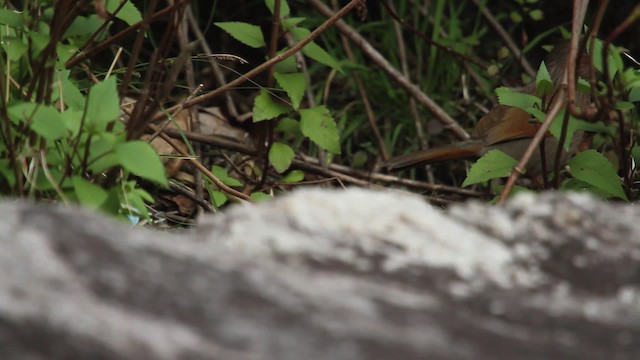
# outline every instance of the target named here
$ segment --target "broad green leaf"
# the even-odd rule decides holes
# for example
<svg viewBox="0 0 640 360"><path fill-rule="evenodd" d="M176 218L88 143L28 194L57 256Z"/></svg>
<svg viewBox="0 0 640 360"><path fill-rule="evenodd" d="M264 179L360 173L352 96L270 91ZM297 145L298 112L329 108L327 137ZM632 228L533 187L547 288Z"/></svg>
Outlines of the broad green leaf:
<svg viewBox="0 0 640 360"><path fill-rule="evenodd" d="M537 97L533 95L521 93L509 88L505 87L500 87L496 89L496 95L497 93L499 103L503 105L513 106L524 110L535 107L539 108L541 104L541 100Z"/></svg>
<svg viewBox="0 0 640 360"><path fill-rule="evenodd" d="M257 202L266 201L270 200L273 198L270 195L262 192L255 192L250 195L251 199Z"/></svg>
<svg viewBox="0 0 640 360"><path fill-rule="evenodd" d="M60 112L61 119L67 130L69 130L71 136L74 137L80 132L80 129L83 113L81 110L75 110L70 108L61 113Z"/></svg>
<svg viewBox="0 0 640 360"><path fill-rule="evenodd" d="M285 118L280 119L277 124L275 130L286 134L299 134L300 132L300 126L298 121L294 119L287 117L283 117Z"/></svg>
<svg viewBox="0 0 640 360"><path fill-rule="evenodd" d="M150 216L145 203L152 203L154 200L152 196L147 192L143 189L139 188L134 182L134 187L129 191L125 195L130 210L134 210L138 215L147 220L149 220Z"/></svg>
<svg viewBox="0 0 640 360"><path fill-rule="evenodd" d="M108 192L101 187L88 181L83 178L79 176L73 176L72 181L75 191L76 196L78 199L79 203L86 207L93 209L98 209L106 200L108 196Z"/></svg>
<svg viewBox="0 0 640 360"><path fill-rule="evenodd" d="M279 15L280 18L286 17L290 15L290 9L286 0L281 0L280 10ZM265 0L265 3L272 15L274 15L274 0Z"/></svg>
<svg viewBox="0 0 640 360"><path fill-rule="evenodd" d="M260 48L266 46L262 32L259 26L254 25L242 22L216 22L214 24L222 29L237 40L253 48Z"/></svg>
<svg viewBox="0 0 640 360"><path fill-rule="evenodd" d="M462 186L466 186L496 178L506 177L510 175L513 168L518 164L518 160L513 158L501 151L497 150L491 150L483 156L475 163L472 166Z"/></svg>
<svg viewBox="0 0 640 360"><path fill-rule="evenodd" d="M54 83L52 96L53 102L57 102L61 99L60 92L60 84L62 88L62 99L66 105L70 108L78 110L83 110L86 102L84 95L82 94L74 83L68 79L70 72L69 70L62 70L64 71L59 71L54 75L55 83Z"/></svg>
<svg viewBox="0 0 640 360"><path fill-rule="evenodd" d="M293 108L297 110L299 108L306 86L306 79L303 73L295 73L285 74L275 73L274 76L281 88L286 91L291 101Z"/></svg>
<svg viewBox="0 0 640 360"><path fill-rule="evenodd" d="M75 17L72 23L66 31L63 38L66 38L82 35L89 35L94 33L105 22L95 14L86 17L80 16Z"/></svg>
<svg viewBox="0 0 640 360"><path fill-rule="evenodd" d="M636 146L638 145L632 147L631 154L633 156L634 160L636 163L640 162L640 146Z"/></svg>
<svg viewBox="0 0 640 360"><path fill-rule="evenodd" d="M95 173L100 173L110 168L119 164L119 159L115 152L115 148L124 141L122 137L118 137L111 133L104 132L99 135L94 136L89 146L90 150L89 155L89 170Z"/></svg>
<svg viewBox="0 0 640 360"><path fill-rule="evenodd" d="M570 117L567 128L567 133L564 144L564 150L567 151L570 149L571 143L573 136L577 130L589 130L591 127L591 125L585 121ZM565 110L561 110L556 116L551 124L549 128L549 132L558 140L561 136L564 118Z"/></svg>
<svg viewBox="0 0 640 360"><path fill-rule="evenodd" d="M28 47L21 39L13 37L15 38L5 38L2 44L2 48L6 51L8 61L16 61L22 57L26 52Z"/></svg>
<svg viewBox="0 0 640 360"><path fill-rule="evenodd" d="M239 180L230 176L227 171L227 170L219 166L216 165L212 166L211 171L220 181L226 185L230 186L234 186L238 187L243 185L243 183Z"/></svg>
<svg viewBox="0 0 640 360"><path fill-rule="evenodd" d="M56 183L59 188L63 189L67 189L72 186L70 177L64 177L60 169L53 167L48 168L49 175L51 175L51 179ZM42 168L39 168L37 172L37 178L35 182L35 189L45 191L54 190L54 186L51 181ZM61 180L64 178L64 181Z"/></svg>
<svg viewBox="0 0 640 360"><path fill-rule="evenodd" d="M640 83L636 83L634 86L632 86L630 90L628 95L629 101L633 102L637 102L640 101Z"/></svg>
<svg viewBox="0 0 640 360"><path fill-rule="evenodd" d="M42 51L50 42L50 38L48 34L48 29L46 33L34 32L29 33L32 44L32 56L35 57L39 56Z"/></svg>
<svg viewBox="0 0 640 360"><path fill-rule="evenodd" d="M127 1L120 11L116 15L117 18L127 23L128 25L132 25L142 20L141 14L131 1ZM108 12L112 13L116 10L120 3L120 0L106 0L106 8Z"/></svg>
<svg viewBox="0 0 640 360"><path fill-rule="evenodd" d="M116 78L115 76L93 86L90 90L89 94L86 114L87 118L87 124L96 130L103 130L109 122L116 120L119 116L120 110L118 95L116 87Z"/></svg>
<svg viewBox="0 0 640 360"><path fill-rule="evenodd" d="M293 150L288 145L278 142L274 142L271 147L268 156L270 162L278 173L282 173L287 170L290 166L295 155Z"/></svg>
<svg viewBox="0 0 640 360"><path fill-rule="evenodd" d="M615 106L617 110L630 110L635 108L635 104L631 103L633 102L621 101L617 101L619 102L616 102Z"/></svg>
<svg viewBox="0 0 640 360"><path fill-rule="evenodd" d="M591 54L593 59L593 65L598 71L602 73L603 71L604 64L602 55L603 43L600 39L595 39L594 48L593 54ZM609 67L608 71L610 77L612 80L614 76L618 69L618 61L615 61L609 54L609 59L608 63ZM609 51L617 53L613 47L610 47ZM587 50L589 47L590 43L588 43Z"/></svg>
<svg viewBox="0 0 640 360"><path fill-rule="evenodd" d="M37 104L29 102L19 101L12 104L8 107L7 111L11 122L15 125L17 125L31 121L36 109Z"/></svg>
<svg viewBox="0 0 640 360"><path fill-rule="evenodd" d="M313 41L306 45L302 50L304 54L310 58L339 71L342 72L340 65L333 57ZM309 36L310 32L309 30L302 28L297 27L290 30L298 42Z"/></svg>
<svg viewBox="0 0 640 360"><path fill-rule="evenodd" d="M220 208L223 205L228 201L228 198L225 193L222 192L217 190L210 190L209 193L213 203L216 208Z"/></svg>
<svg viewBox="0 0 640 360"><path fill-rule="evenodd" d="M300 170L291 170L282 180L283 182L288 183L295 183L300 182L304 180L305 176L304 172Z"/></svg>
<svg viewBox="0 0 640 360"><path fill-rule="evenodd" d="M309 138L320 147L332 153L336 154L340 154L340 147L339 142L340 138L337 126L326 107L321 105L313 108L298 110L301 117L300 128L303 134Z"/></svg>
<svg viewBox="0 0 640 360"><path fill-rule="evenodd" d="M582 181L578 180L574 178L566 178L562 183L560 187L562 190L578 192L588 192L601 198L606 199L610 198L612 195L602 190Z"/></svg>
<svg viewBox="0 0 640 360"><path fill-rule="evenodd" d="M19 12L14 11L7 9L0 9L0 24L5 25L16 28L20 28L24 25L24 21L23 14Z"/></svg>
<svg viewBox="0 0 640 360"><path fill-rule="evenodd" d="M298 71L298 65L294 57L292 56L291 56L275 64L275 71L282 74L290 73L294 73Z"/></svg>
<svg viewBox="0 0 640 360"><path fill-rule="evenodd" d="M63 121L61 115L54 107L46 105L40 105L36 110L32 118L31 129L44 138L50 140L56 140L61 138L68 134L68 130Z"/></svg>
<svg viewBox="0 0 640 360"><path fill-rule="evenodd" d="M254 100L253 115L253 122L257 122L265 120L269 120L274 118L289 111L290 109L289 107L283 104L274 102L271 97L267 90L261 88L260 93Z"/></svg>
<svg viewBox="0 0 640 360"><path fill-rule="evenodd" d="M573 177L590 185L611 195L629 201L623 189L622 183L613 166L604 156L595 150L592 149L581 152L568 161L569 166Z"/></svg>
<svg viewBox="0 0 640 360"><path fill-rule="evenodd" d="M150 144L144 141L138 140L118 144L115 149L115 153L120 164L123 168L132 173L143 178L157 183L166 187L168 183L165 169L158 155Z"/></svg>

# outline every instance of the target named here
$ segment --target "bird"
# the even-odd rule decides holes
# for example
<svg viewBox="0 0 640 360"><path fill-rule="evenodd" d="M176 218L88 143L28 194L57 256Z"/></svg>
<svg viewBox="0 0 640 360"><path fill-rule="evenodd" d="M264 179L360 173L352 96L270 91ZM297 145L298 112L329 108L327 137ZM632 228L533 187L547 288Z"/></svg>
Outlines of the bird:
<svg viewBox="0 0 640 360"><path fill-rule="evenodd" d="M521 158L533 137L537 132L541 124L528 113L520 108L504 105L497 105L478 121L471 135L469 140L449 144L395 157L383 163L383 167L390 171L397 171L418 166L460 159L478 158L492 150L497 149L516 159ZM554 84L560 84L563 79L569 51L569 42L564 42L556 45L546 58L545 62L551 79ZM556 152L558 148L558 140L548 133L544 141L545 167L547 172L554 168ZM526 167L526 173L531 177L539 176L544 172L539 147L531 158ZM564 163L573 154L580 143L582 133L576 133L572 138L569 152L562 150L560 161ZM578 65L578 74L583 77L588 77L589 62L585 53ZM535 82L515 90L521 92L536 95L537 87ZM579 94L576 99L578 106L588 106L588 96ZM552 98L554 94L546 95L546 104Z"/></svg>

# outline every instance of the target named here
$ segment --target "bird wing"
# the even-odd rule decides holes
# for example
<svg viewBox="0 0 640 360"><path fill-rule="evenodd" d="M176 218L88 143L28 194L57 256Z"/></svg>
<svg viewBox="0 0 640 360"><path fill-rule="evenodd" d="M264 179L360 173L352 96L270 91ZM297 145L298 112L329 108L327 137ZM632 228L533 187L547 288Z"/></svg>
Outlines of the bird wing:
<svg viewBox="0 0 640 360"><path fill-rule="evenodd" d="M477 123L474 134L474 138L482 139L485 146L490 146L502 142L525 138L530 138L534 136L540 127L540 123L531 120L531 115L521 109L504 105L500 105L494 108Z"/></svg>

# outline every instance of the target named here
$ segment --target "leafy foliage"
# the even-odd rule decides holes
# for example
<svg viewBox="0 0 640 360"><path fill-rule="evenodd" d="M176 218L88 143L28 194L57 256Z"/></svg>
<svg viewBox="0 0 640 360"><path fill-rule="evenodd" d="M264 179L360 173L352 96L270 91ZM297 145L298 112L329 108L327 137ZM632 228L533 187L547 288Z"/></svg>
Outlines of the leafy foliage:
<svg viewBox="0 0 640 360"><path fill-rule="evenodd" d="M72 72L65 65L71 54L79 53L79 45L100 28L102 21L97 15L77 16L60 39L52 37L53 29L49 29L50 19L66 15L52 9L50 4L42 2L39 11L25 11L19 12L2 9L3 26L0 33L6 58L1 64L12 84L5 94L6 112L10 125L3 123L0 150L5 160L0 165L5 182L1 186L3 193L8 194L67 201L76 201L85 206L120 215L150 218L145 203L155 201L129 174L136 174L139 179L148 180L164 187L168 185L165 171L156 152L146 142L126 139L125 129L119 121L121 110L116 77L110 77L89 85L86 78L70 76ZM129 24L141 21L141 15L132 3L127 3L116 16ZM111 12L119 2L110 0L106 6Z"/></svg>

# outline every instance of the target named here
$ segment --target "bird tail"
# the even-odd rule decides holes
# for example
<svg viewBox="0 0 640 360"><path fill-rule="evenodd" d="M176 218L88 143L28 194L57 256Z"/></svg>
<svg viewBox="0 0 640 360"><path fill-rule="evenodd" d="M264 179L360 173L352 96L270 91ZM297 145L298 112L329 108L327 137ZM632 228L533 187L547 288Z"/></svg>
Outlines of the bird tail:
<svg viewBox="0 0 640 360"><path fill-rule="evenodd" d="M428 149L421 151L395 157L383 163L383 167L390 171L396 171L412 167L436 163L444 161L477 157L483 154L484 146L480 141L468 141L466 142L458 143L435 148Z"/></svg>

